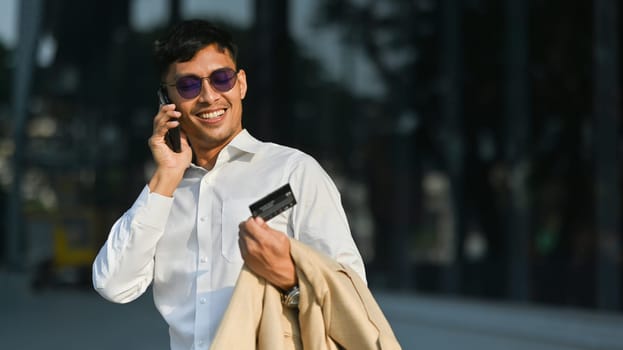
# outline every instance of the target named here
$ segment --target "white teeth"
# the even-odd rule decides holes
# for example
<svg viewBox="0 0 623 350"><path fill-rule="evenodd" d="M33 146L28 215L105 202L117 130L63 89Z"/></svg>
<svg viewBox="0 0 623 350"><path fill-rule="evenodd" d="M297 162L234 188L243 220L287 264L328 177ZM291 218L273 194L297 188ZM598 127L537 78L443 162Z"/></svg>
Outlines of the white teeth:
<svg viewBox="0 0 623 350"><path fill-rule="evenodd" d="M211 119L216 118L224 114L225 111L221 109L221 110L216 111L208 113L202 113L198 115L200 118L205 119Z"/></svg>

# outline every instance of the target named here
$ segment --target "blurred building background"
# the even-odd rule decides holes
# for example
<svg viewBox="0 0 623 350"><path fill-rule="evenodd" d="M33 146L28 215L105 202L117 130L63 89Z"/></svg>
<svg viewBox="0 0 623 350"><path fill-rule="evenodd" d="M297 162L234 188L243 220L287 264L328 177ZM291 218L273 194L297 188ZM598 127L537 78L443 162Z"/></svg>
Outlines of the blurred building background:
<svg viewBox="0 0 623 350"><path fill-rule="evenodd" d="M125 0L89 1L0 0L0 270L29 273L34 288L89 281L90 262L114 220L131 205L152 170L147 142L157 105L155 93L158 83L151 56L151 44L170 23L189 18L209 19L231 30L241 49L239 66L247 71L249 86L243 122L256 137L296 147L316 157L336 180L356 239L365 258L372 288L415 294L569 308L620 314L623 310L623 248L621 228L621 14L623 6L616 0L571 1L555 0L273 0Z"/></svg>

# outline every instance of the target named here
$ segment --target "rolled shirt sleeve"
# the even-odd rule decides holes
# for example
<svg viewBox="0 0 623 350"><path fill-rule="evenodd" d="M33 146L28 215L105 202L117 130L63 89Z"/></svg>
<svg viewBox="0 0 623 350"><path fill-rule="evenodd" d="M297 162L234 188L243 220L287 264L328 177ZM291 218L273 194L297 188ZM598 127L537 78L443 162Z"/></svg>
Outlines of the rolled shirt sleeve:
<svg viewBox="0 0 623 350"><path fill-rule="evenodd" d="M342 203L340 194L335 184L323 168L318 164L316 160L308 156L304 156L302 161L296 162L289 180L298 203L293 209L293 229L294 237L304 243L315 248L342 263L350 267L359 274L362 279L366 281L365 269L362 258L353 239Z"/></svg>

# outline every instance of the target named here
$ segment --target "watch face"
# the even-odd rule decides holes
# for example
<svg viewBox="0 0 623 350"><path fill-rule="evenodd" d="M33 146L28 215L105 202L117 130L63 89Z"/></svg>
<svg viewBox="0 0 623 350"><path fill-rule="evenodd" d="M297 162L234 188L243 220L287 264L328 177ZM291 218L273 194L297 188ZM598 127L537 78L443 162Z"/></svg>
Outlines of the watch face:
<svg viewBox="0 0 623 350"><path fill-rule="evenodd" d="M284 303L287 307L297 307L299 303L299 299L300 293L299 289L296 287L290 291L285 298Z"/></svg>
<svg viewBox="0 0 623 350"><path fill-rule="evenodd" d="M297 292L296 294L292 296L290 303L290 304L294 306L298 306L299 304L299 293Z"/></svg>

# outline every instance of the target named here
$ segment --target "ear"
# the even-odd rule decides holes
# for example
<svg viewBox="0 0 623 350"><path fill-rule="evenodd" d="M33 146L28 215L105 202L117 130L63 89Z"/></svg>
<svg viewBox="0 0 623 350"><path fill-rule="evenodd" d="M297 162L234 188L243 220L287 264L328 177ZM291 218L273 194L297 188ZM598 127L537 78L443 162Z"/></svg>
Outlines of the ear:
<svg viewBox="0 0 623 350"><path fill-rule="evenodd" d="M237 74L238 74L237 80L238 82L239 93L242 101L245 98L247 90L246 72L242 69L240 69Z"/></svg>

